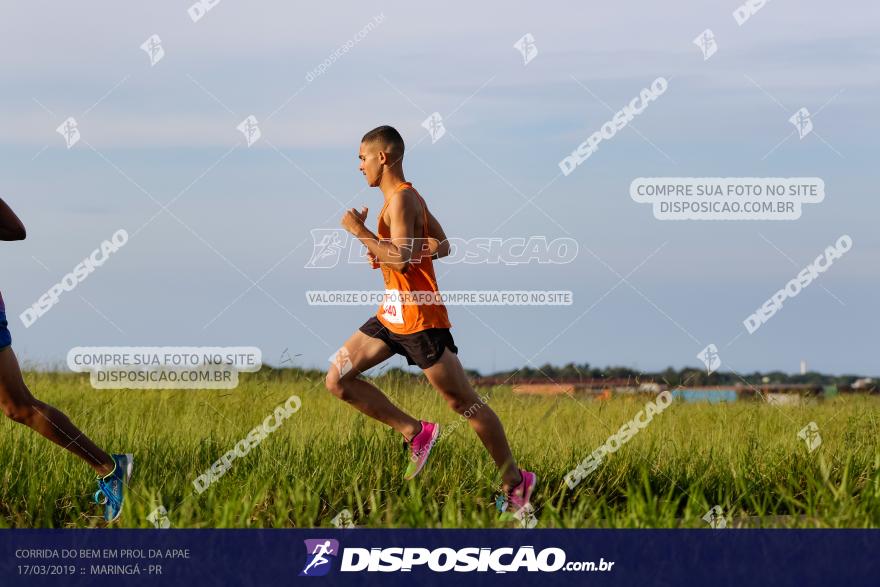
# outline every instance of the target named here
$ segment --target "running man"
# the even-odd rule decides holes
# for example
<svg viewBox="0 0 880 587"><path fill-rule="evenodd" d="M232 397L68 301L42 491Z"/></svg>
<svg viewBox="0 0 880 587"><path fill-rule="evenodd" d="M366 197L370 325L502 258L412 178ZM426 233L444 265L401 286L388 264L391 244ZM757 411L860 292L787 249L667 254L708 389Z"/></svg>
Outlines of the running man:
<svg viewBox="0 0 880 587"><path fill-rule="evenodd" d="M492 410L482 402L470 384L458 358L446 309L442 303L430 304L407 303L400 299L413 292L438 293L432 260L450 253L444 231L419 194L405 179L403 169L404 142L398 131L389 126L380 126L363 136L359 151L360 169L370 187L379 187L384 195L384 205L378 215L378 235L364 226L369 209L347 211L341 221L342 226L365 245L373 268L381 268L387 294L377 313L349 338L335 356L326 378L327 390L363 413L387 425L402 434L410 451L410 461L405 474L405 480L412 479L421 471L439 434L439 424L417 420L397 407L379 389L358 375L398 354L422 369L429 382L459 415L470 414L468 421L492 457L501 474L507 504L517 511L528 505L537 480L535 474L518 468L513 457L500 420Z"/></svg>
<svg viewBox="0 0 880 587"><path fill-rule="evenodd" d="M104 506L104 517L107 522L114 522L121 513L124 496L124 488L132 473L133 459L131 454L107 454L74 426L67 416L55 408L36 399L24 383L16 357L11 347L11 338L5 313L5 305L0 294L0 407L5 415L14 421L25 425L85 461L96 472L98 488L94 498L96 502ZM4 201L0 198L0 241L19 241L26 239L26 229L20 220Z"/></svg>
<svg viewBox="0 0 880 587"><path fill-rule="evenodd" d="M312 562L306 566L301 575L307 575L309 570L318 566L329 563L329 559L326 558L325 555L335 553L331 547L331 542L328 540L317 545L311 554L314 556Z"/></svg>

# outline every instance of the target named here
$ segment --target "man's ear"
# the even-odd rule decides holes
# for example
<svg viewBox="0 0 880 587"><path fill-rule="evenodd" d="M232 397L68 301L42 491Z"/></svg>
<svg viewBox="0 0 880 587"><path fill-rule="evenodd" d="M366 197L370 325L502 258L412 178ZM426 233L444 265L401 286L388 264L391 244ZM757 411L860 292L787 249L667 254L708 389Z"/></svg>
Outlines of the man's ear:
<svg viewBox="0 0 880 587"><path fill-rule="evenodd" d="M385 165L387 163L388 159L386 152L382 150L378 152L378 158L379 162L381 165Z"/></svg>

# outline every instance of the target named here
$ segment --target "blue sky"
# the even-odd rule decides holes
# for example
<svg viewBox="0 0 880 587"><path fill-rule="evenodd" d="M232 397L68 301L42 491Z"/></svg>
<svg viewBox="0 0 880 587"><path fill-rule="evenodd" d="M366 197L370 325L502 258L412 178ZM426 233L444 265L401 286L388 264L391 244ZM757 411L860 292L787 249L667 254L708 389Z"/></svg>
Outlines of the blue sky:
<svg viewBox="0 0 880 587"><path fill-rule="evenodd" d="M707 343L717 344L725 369L796 371L802 358L814 370L877 375L877 179L876 152L880 9L873 3L769 2L740 27L731 15L737 2L626 3L565 2L517 7L449 2L433 10L403 2L296 7L284 2L238 3L225 0L194 23L182 3L143 7L99 1L76 7L37 2L0 7L0 74L5 83L0 99L0 193L20 214L30 230L27 242L0 246L0 282L20 357L43 364L61 363L74 345L258 345L269 363L277 364L286 348L301 366L324 366L327 358L371 313L373 309L308 307L306 289L379 289L379 275L357 264L320 272L303 269L312 251L310 229L336 227L344 203L378 212L382 193L365 188L356 160L359 136L378 124L395 124L410 146L405 169L451 237L575 237L581 250L571 265L439 266L442 289L563 289L575 292L572 307L449 309L463 364L486 372L532 364L584 362L650 369L699 364L695 356ZM632 179L650 177L822 177L828 194L795 221L662 222L628 196ZM28 330L16 316L120 227L136 234L124 248ZM617 111L660 75L669 80L669 90L625 128L569 176L559 178L558 162L612 116L602 101ZM853 237L853 249L753 335L746 334L742 321L843 233ZM319 77L307 84L307 73L380 14L385 18ZM802 106L815 113L816 135L789 139L768 155L793 129L787 118ZM69 115L77 119L83 140L69 150L54 129ZM260 121L262 139L248 149L235 126L251 113ZM444 115L448 135L432 144L420 124L434 110ZM706 62L692 40L707 27L714 31L719 51ZM160 35L166 56L152 68L140 46L152 34ZM526 33L533 34L539 55L526 66L513 44ZM519 210L496 234L492 229Z"/></svg>

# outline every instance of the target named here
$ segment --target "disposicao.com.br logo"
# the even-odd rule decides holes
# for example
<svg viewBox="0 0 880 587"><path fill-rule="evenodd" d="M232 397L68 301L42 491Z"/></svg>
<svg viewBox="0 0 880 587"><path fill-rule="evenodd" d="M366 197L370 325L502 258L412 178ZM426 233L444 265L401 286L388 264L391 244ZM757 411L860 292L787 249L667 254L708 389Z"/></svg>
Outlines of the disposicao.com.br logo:
<svg viewBox="0 0 880 587"><path fill-rule="evenodd" d="M331 559L327 557L336 557L339 552L339 544L337 540L331 539L307 539L304 541L307 554L306 563L299 576L324 576L331 570Z"/></svg>
<svg viewBox="0 0 880 587"><path fill-rule="evenodd" d="M599 562L589 561L567 561L566 552L560 548L545 548L537 552L533 546L522 546L517 548L505 547L498 548L478 547L468 547L457 549L449 547L434 548L410 547L369 548L351 547L343 549L339 568L340 572L411 572L414 567L424 567L433 572L492 572L500 574L522 571L533 572L584 571L610 571L615 563L601 558ZM330 558L340 555L339 541L329 539L305 540L307 554L305 566L299 576L322 576L327 574L333 566Z"/></svg>

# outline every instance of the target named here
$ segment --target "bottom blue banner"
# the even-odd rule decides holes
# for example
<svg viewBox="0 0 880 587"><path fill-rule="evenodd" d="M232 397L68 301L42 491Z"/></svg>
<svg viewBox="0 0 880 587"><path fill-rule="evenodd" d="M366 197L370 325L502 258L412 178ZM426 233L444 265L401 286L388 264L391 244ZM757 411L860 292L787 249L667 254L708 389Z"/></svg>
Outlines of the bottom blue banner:
<svg viewBox="0 0 880 587"><path fill-rule="evenodd" d="M880 584L879 532L862 530L444 530L317 529L306 530L0 530L0 585L95 585L110 582L125 585L285 585L289 584L364 585L431 585L454 580L457 587L470 584L541 585L770 585L845 585L849 587Z"/></svg>

